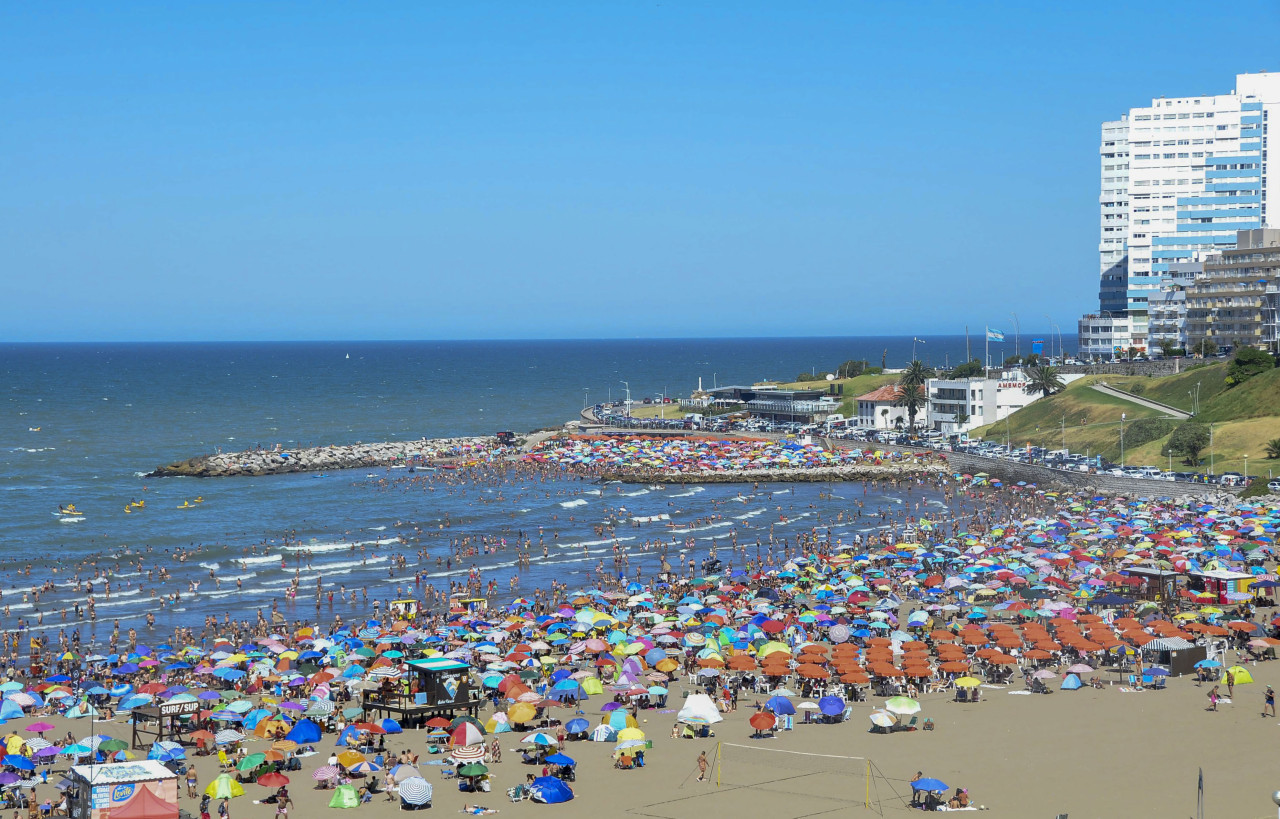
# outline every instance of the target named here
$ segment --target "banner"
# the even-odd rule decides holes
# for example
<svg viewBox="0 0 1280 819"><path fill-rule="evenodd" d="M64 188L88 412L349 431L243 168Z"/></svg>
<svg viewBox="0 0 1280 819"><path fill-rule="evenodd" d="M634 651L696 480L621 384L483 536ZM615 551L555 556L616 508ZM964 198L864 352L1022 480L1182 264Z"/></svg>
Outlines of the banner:
<svg viewBox="0 0 1280 819"><path fill-rule="evenodd" d="M987 340L989 341L1004 342L1004 336L1003 332L995 329L987 328L986 333Z"/></svg>
<svg viewBox="0 0 1280 819"><path fill-rule="evenodd" d="M1042 354L1044 343L1044 339L1033 339L1031 349L1033 354L1038 356Z"/></svg>

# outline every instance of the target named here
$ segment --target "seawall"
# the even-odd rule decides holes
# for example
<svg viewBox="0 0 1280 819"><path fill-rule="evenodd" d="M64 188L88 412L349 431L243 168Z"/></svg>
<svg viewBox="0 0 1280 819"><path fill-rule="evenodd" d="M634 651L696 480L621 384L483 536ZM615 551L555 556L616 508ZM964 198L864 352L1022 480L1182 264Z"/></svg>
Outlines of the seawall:
<svg viewBox="0 0 1280 819"><path fill-rule="evenodd" d="M419 463L445 462L483 453L496 446L496 439L491 437L424 439L414 441L324 446L289 450L258 450L203 455L159 467L146 477L217 477L254 476L388 466L412 462Z"/></svg>

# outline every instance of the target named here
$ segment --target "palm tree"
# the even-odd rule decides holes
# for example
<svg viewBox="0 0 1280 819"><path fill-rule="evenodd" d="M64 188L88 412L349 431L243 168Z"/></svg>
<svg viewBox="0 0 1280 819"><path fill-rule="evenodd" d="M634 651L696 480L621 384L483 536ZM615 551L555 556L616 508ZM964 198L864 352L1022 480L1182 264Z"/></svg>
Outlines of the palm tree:
<svg viewBox="0 0 1280 819"><path fill-rule="evenodd" d="M1045 365L1036 365L1027 371L1028 382L1024 387L1024 391L1028 394L1039 393L1044 396L1048 396L1065 388L1065 384L1054 367Z"/></svg>
<svg viewBox="0 0 1280 819"><path fill-rule="evenodd" d="M1269 459L1275 459L1280 458L1280 438L1276 438L1266 442L1266 457Z"/></svg>
<svg viewBox="0 0 1280 819"><path fill-rule="evenodd" d="M918 360L913 360L903 372L899 378L894 405L906 408L908 413L910 428L915 429L915 419L919 409L927 403L927 397L925 388L927 379L934 376L934 372Z"/></svg>

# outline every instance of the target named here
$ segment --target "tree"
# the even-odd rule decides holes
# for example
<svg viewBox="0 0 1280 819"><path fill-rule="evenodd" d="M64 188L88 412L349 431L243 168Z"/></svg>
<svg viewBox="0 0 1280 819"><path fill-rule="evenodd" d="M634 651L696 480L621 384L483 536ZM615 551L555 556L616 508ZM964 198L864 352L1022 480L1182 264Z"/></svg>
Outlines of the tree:
<svg viewBox="0 0 1280 819"><path fill-rule="evenodd" d="M1206 337L1197 342L1191 346L1190 351L1193 355L1198 355L1204 357L1211 357L1216 355L1218 351L1218 344L1211 339Z"/></svg>
<svg viewBox="0 0 1280 819"><path fill-rule="evenodd" d="M886 429L888 426L888 422L889 408L882 408L881 413Z"/></svg>
<svg viewBox="0 0 1280 819"><path fill-rule="evenodd" d="M1275 358L1265 351L1250 347L1239 348L1229 366L1225 382L1230 387L1237 386L1252 377L1275 367L1276 363Z"/></svg>
<svg viewBox="0 0 1280 819"><path fill-rule="evenodd" d="M1028 394L1039 393L1043 396L1048 396L1065 388L1065 384L1059 375L1056 368L1045 365L1037 365L1029 369L1027 373L1028 381L1024 388L1024 392Z"/></svg>
<svg viewBox="0 0 1280 819"><path fill-rule="evenodd" d="M959 365L950 371L946 376L951 379L959 379L979 376L983 374L983 366L981 361L976 358Z"/></svg>
<svg viewBox="0 0 1280 819"><path fill-rule="evenodd" d="M913 360L899 377L897 394L893 405L906 408L908 415L910 428L914 428L916 416L920 408L927 403L925 386L927 379L934 376L934 372L918 360Z"/></svg>
<svg viewBox="0 0 1280 819"><path fill-rule="evenodd" d="M960 428L964 427L971 418L965 409L961 407L954 415L954 422L957 427Z"/></svg>
<svg viewBox="0 0 1280 819"><path fill-rule="evenodd" d="M1209 445L1210 435L1208 427L1204 424L1188 422L1179 425L1170 436L1168 446L1170 453L1183 455L1187 458L1184 462L1191 466L1197 465L1200 452Z"/></svg>
<svg viewBox="0 0 1280 819"><path fill-rule="evenodd" d="M837 378L852 378L857 377L863 374L867 368L868 362L864 360L848 360L841 364L836 372Z"/></svg>
<svg viewBox="0 0 1280 819"><path fill-rule="evenodd" d="M1019 355L1013 355L1006 357L1003 363L1006 368L1010 368L1018 366L1023 363L1023 357Z"/></svg>
<svg viewBox="0 0 1280 819"><path fill-rule="evenodd" d="M1269 459L1276 459L1280 458L1280 438L1276 438L1267 442L1265 446L1266 452L1266 457Z"/></svg>

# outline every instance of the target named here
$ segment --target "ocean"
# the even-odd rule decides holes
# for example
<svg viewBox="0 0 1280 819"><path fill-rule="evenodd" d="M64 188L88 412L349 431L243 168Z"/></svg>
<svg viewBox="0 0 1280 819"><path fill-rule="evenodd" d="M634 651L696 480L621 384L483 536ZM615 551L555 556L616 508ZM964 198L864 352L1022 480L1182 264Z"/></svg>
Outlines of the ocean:
<svg viewBox="0 0 1280 819"><path fill-rule="evenodd" d="M136 627L153 610L160 628L200 623L209 613L244 618L278 598L298 573L303 595L286 616L311 616L317 579L326 592L367 588L370 598L389 599L413 585L414 570L426 571L434 584L462 578L472 562L505 593L515 568L512 544L521 533L534 541L535 561L520 577L520 595L554 577L583 587L600 561L610 568L615 541L599 533L605 520L626 520L614 533L636 567L657 561L650 544L673 538L661 516L682 522L706 520L705 528L679 534L699 556L714 543L767 541L836 514L844 493L817 486L764 487L739 499L740 486L653 489L565 480L430 484L391 469L235 479L142 478L155 466L215 450L472 435L555 426L576 417L584 403L630 396L683 395L697 387L794 377L802 371L831 369L854 357L901 367L913 353L936 364L964 360L965 337L923 336L923 344L908 337L477 342L385 342L164 344L0 344L3 402L0 408L1 627L73 627L80 582L93 580L100 636L113 620ZM486 536L496 549L459 565L437 566L452 538ZM904 499L872 490L865 501L868 509L897 509ZM146 571L163 565L172 575L170 582L148 581ZM182 564L171 558L174 549L199 549ZM57 509L71 503L84 515L70 519ZM30 589L52 581L37 603ZM181 598L161 607L153 593ZM836 534L852 537L857 527L845 524ZM392 567L398 556L409 561L403 572ZM133 501L145 501L145 507L123 511Z"/></svg>

